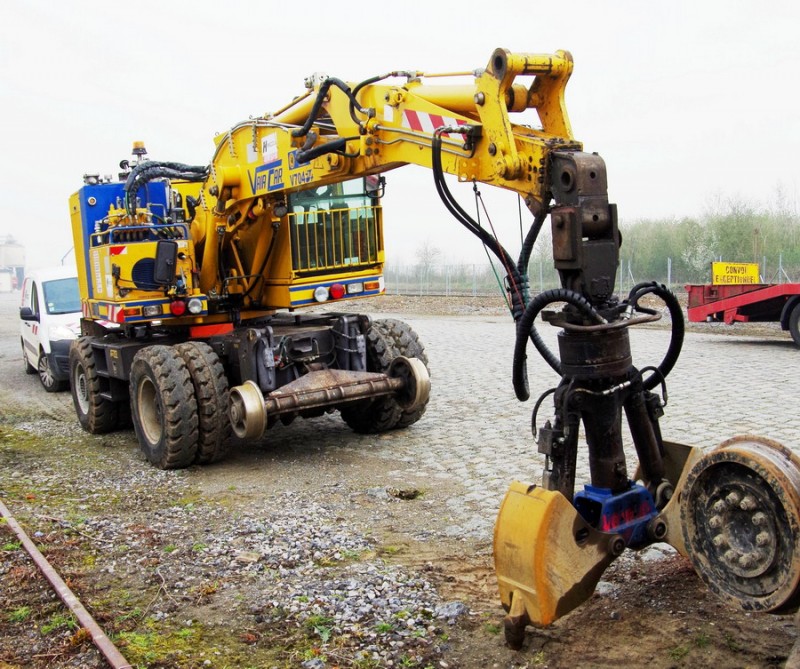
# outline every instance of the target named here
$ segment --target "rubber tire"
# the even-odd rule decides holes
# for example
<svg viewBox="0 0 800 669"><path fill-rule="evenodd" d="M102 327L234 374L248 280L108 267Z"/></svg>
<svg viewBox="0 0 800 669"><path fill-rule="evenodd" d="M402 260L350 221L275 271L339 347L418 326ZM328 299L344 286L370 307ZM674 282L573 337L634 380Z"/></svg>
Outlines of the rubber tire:
<svg viewBox="0 0 800 669"><path fill-rule="evenodd" d="M394 358L401 356L419 358L427 367L428 363L427 356L416 332L405 322L395 319L381 319L373 321L366 335L367 370L373 372L386 372ZM421 406L409 411L402 409L392 396L385 396L370 401L353 403L345 406L340 410L343 420L356 432L366 434L380 433L397 428L405 428L417 422L425 412L427 401Z"/></svg>
<svg viewBox="0 0 800 669"><path fill-rule="evenodd" d="M130 383L131 411L136 435L144 455L151 464L161 469L173 469L186 467L194 463L198 444L198 414L193 385L187 366L174 347L157 345L143 348L136 353L131 366Z"/></svg>
<svg viewBox="0 0 800 669"><path fill-rule="evenodd" d="M100 434L112 431L119 426L119 403L113 402L100 396L100 380L97 374L91 343L91 337L81 337L70 346L69 362L71 386L71 394L78 419L83 429L92 434Z"/></svg>
<svg viewBox="0 0 800 669"><path fill-rule="evenodd" d="M37 373L37 369L28 361L24 346L24 342L22 342L22 352L24 365L25 373L29 375L33 375Z"/></svg>
<svg viewBox="0 0 800 669"><path fill-rule="evenodd" d="M37 372L41 383L46 392L53 393L60 392L66 389L68 381L56 379L50 366L49 359L42 349L40 349L39 358L37 362Z"/></svg>
<svg viewBox="0 0 800 669"><path fill-rule="evenodd" d="M230 449L232 430L228 414L229 398L229 384L222 364L211 346L203 342L186 342L174 347L185 363L191 378L197 403L198 425L198 439L195 460L198 464L208 464L220 461L225 457Z"/></svg>
<svg viewBox="0 0 800 669"><path fill-rule="evenodd" d="M800 302L794 306L789 317L789 329L793 340L796 346L800 348Z"/></svg>

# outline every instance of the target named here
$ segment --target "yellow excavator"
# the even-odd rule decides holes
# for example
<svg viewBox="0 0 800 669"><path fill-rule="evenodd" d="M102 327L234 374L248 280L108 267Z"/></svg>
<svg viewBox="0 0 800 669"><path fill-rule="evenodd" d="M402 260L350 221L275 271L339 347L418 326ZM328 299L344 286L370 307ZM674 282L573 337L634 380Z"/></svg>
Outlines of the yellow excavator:
<svg viewBox="0 0 800 669"><path fill-rule="evenodd" d="M615 205L608 203L605 162L574 139L563 96L574 65L570 53L530 54L497 49L484 69L460 72L393 71L354 83L317 73L305 81L305 92L274 113L242 121L217 137L211 163L199 166L148 160L143 145L135 144L133 160L122 161L119 181L90 174L70 201L83 311L82 334L69 353L72 397L81 425L90 432L107 432L131 419L143 452L152 464L165 469L219 461L228 450L232 435L257 440L273 424L336 410L355 431L374 432L410 427L422 417L431 390L424 345L404 322L335 311L335 303L382 294L384 253L381 205L386 172L411 163L427 167L445 208L502 262L516 334L512 386L521 402L529 399L525 356L531 343L560 380L534 403L534 438L546 461L541 485L513 482L501 506L495 530L494 553L508 644L519 648L528 625L546 626L590 597L604 569L621 553L664 541L689 557L706 584L725 599L751 611L794 611L798 606L800 519L800 462L789 449L761 437L735 437L709 452L663 439L659 425L667 400L666 384L683 342L683 315L676 297L663 285L642 282L623 297L613 294L621 241ZM468 184L487 184L519 194L533 218L517 259L455 200L446 175ZM639 369L632 363L630 327L661 318L649 298L660 298L671 316L671 342L660 364ZM531 295L526 272L535 241L548 216L561 288ZM586 447L592 480L576 491L576 457ZM557 329L558 354L547 347L535 323L538 316ZM624 446L629 433L638 461L627 463ZM539 422L545 400L552 399L552 416ZM324 305L331 310L302 313L303 307Z"/></svg>

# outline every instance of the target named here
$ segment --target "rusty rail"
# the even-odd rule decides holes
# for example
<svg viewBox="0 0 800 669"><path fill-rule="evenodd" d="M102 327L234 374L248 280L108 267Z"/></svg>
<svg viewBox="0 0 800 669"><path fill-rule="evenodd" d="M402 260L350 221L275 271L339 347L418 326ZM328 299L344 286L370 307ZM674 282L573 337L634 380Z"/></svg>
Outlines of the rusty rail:
<svg viewBox="0 0 800 669"><path fill-rule="evenodd" d="M0 499L0 516L4 517L8 525L16 535L36 565L55 590L68 609L75 615L82 627L89 632L94 643L109 663L113 669L132 669L132 665L128 662L106 635L97 623L39 550L14 518Z"/></svg>

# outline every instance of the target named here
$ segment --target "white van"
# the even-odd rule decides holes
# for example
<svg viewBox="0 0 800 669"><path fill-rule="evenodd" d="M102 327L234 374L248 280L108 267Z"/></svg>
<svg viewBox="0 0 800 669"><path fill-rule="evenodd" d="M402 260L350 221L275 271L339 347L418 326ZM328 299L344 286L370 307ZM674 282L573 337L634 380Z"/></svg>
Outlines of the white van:
<svg viewBox="0 0 800 669"><path fill-rule="evenodd" d="M30 374L38 373L42 385L49 393L67 389L69 378L69 351L71 343L79 334L81 307L76 267L62 266L46 270L36 271L25 277L22 288L22 299L20 308L22 353L26 372Z"/></svg>

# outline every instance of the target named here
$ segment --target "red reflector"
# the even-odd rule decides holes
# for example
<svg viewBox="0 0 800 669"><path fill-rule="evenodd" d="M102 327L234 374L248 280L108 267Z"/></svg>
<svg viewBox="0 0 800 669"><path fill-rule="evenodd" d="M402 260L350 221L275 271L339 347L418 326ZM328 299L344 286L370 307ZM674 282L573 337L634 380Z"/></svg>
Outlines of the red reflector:
<svg viewBox="0 0 800 669"><path fill-rule="evenodd" d="M205 338L220 334L224 334L233 331L234 327L232 323L224 323L220 324L215 324L190 327L190 338Z"/></svg>
<svg viewBox="0 0 800 669"><path fill-rule="evenodd" d="M183 315L186 311L186 303L181 300L177 300L170 303L170 312L175 316L179 316Z"/></svg>
<svg viewBox="0 0 800 669"><path fill-rule="evenodd" d="M346 290L344 284L336 283L331 285L329 290L331 299L341 299L345 294Z"/></svg>

